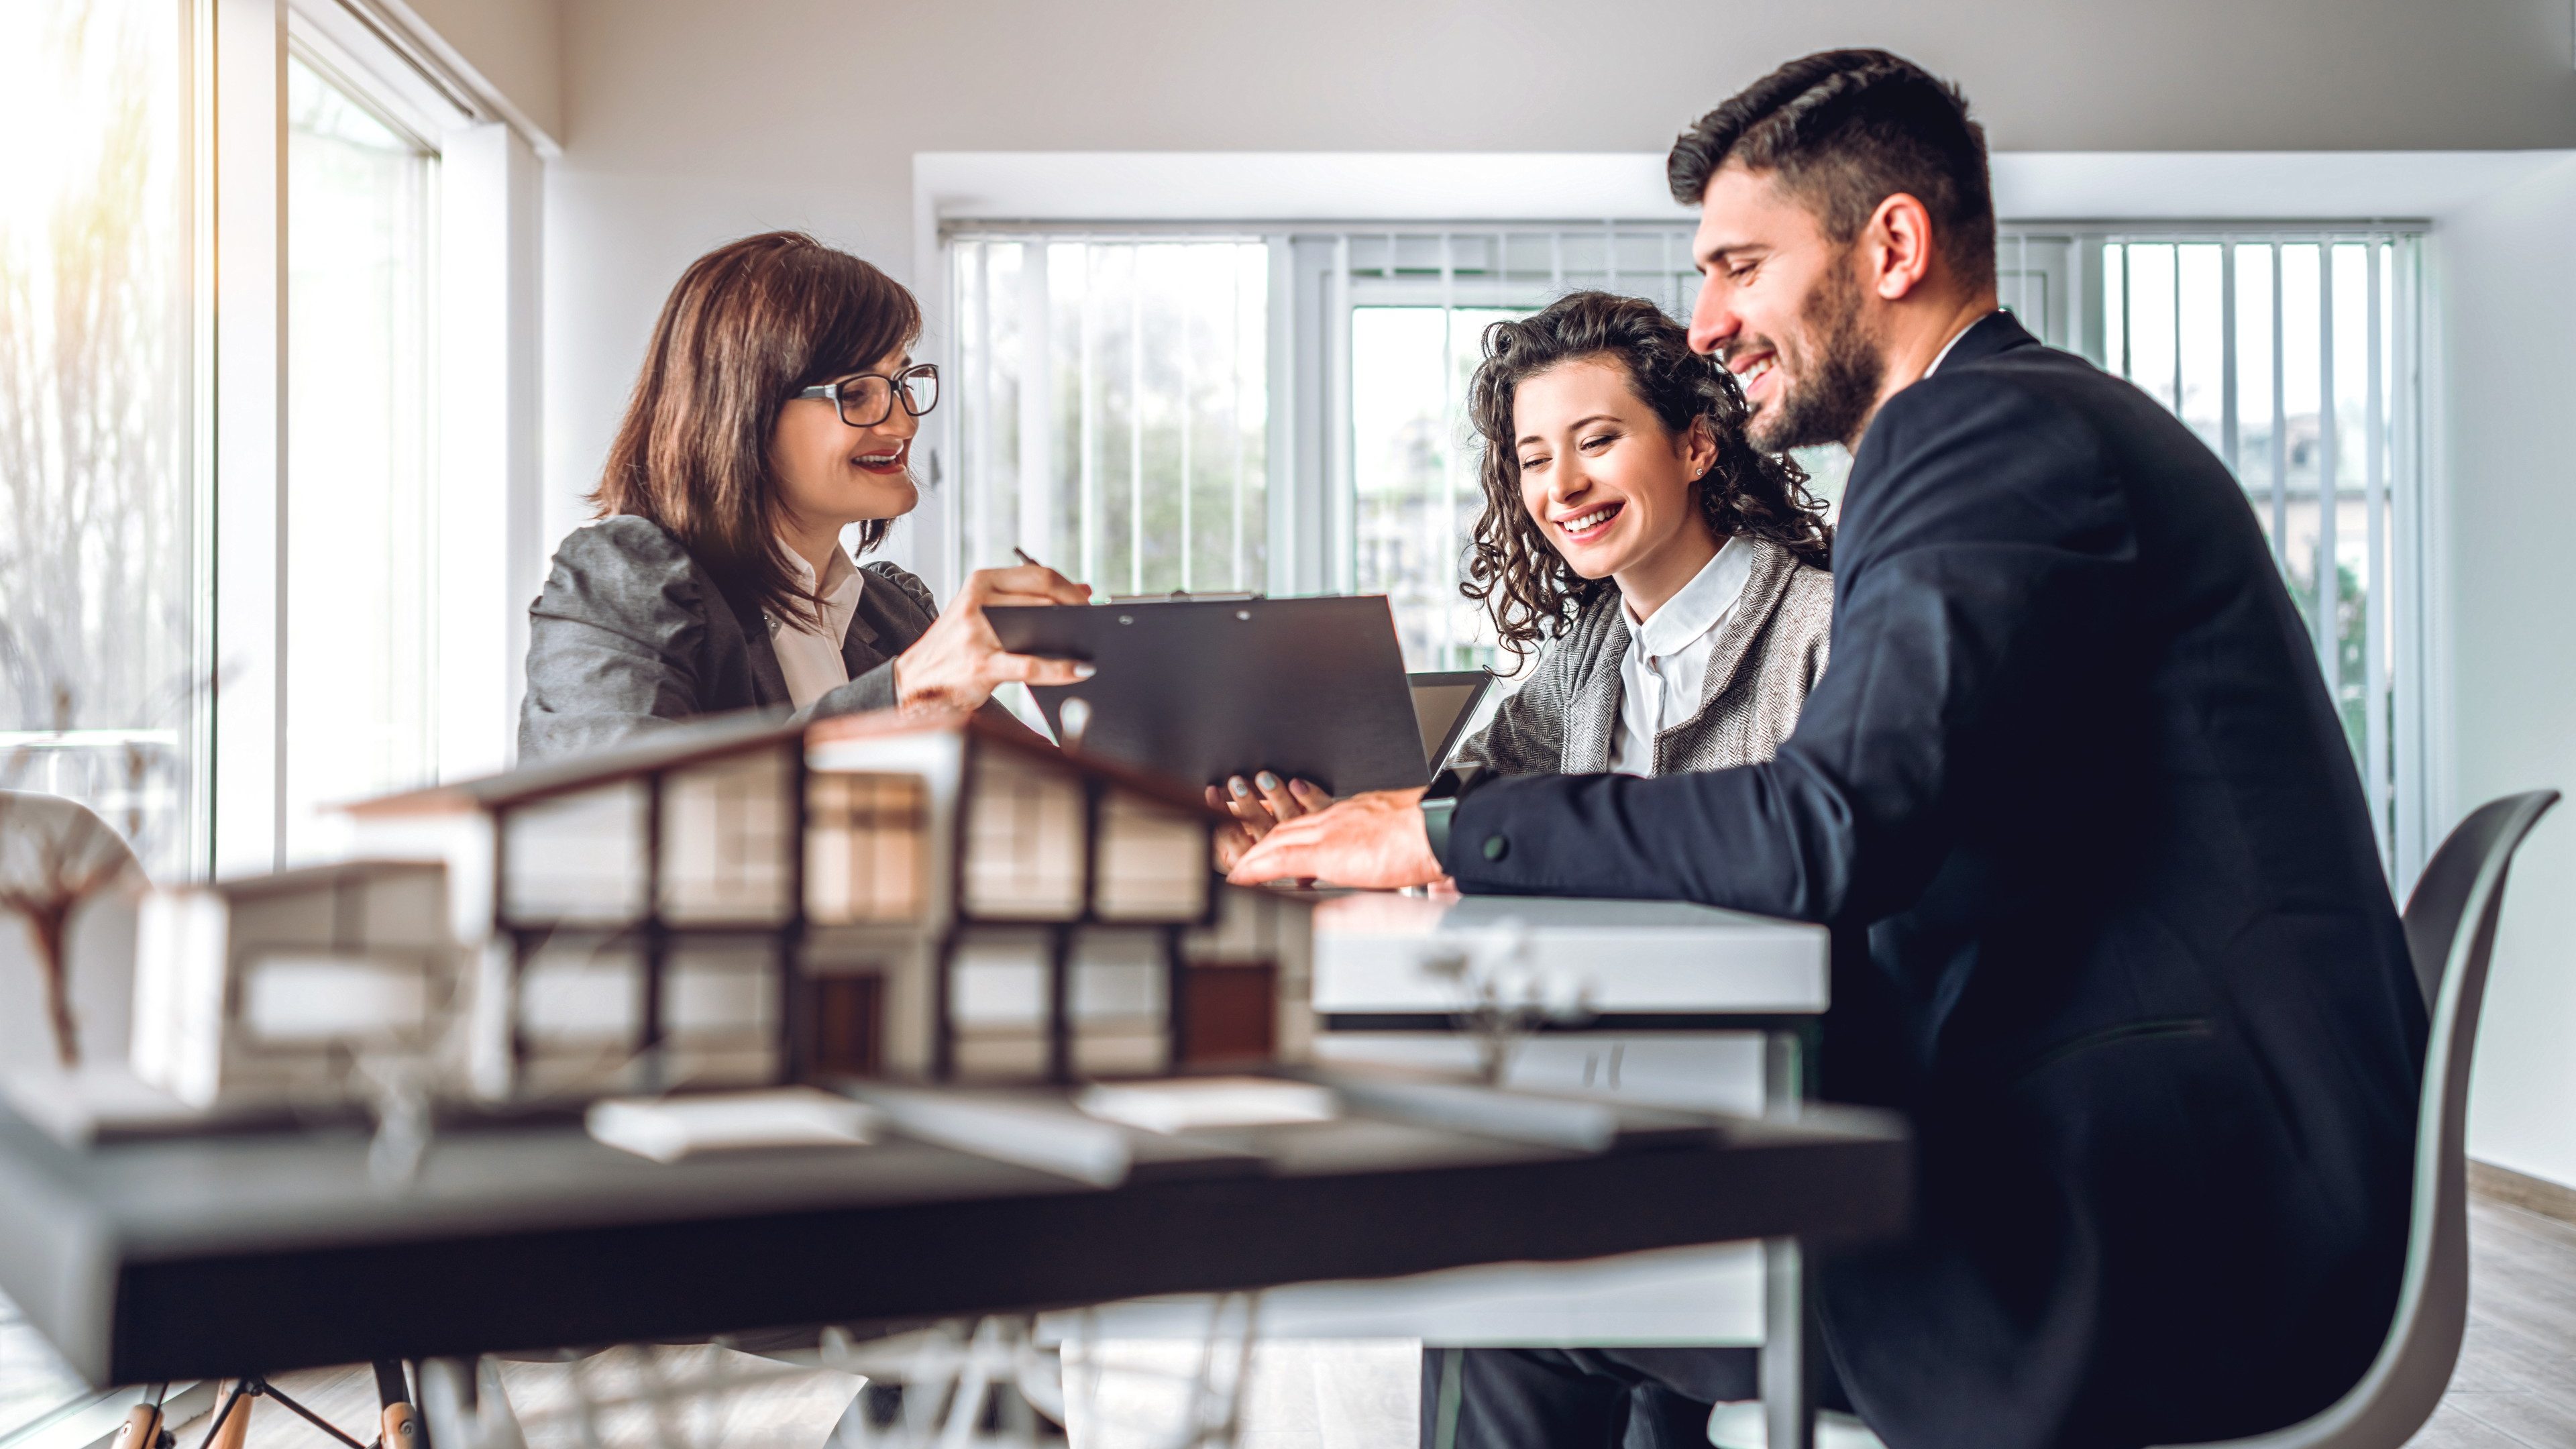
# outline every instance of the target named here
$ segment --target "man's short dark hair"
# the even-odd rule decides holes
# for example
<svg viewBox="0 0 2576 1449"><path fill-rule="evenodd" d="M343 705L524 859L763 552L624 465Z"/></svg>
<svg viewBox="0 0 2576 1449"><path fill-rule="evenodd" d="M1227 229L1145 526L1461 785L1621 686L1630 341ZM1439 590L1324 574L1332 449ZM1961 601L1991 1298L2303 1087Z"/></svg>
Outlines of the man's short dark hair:
<svg viewBox="0 0 2576 1449"><path fill-rule="evenodd" d="M1668 176L1676 201L1698 205L1710 177L1730 162L1773 176L1815 212L1827 236L1840 245L1853 240L1885 197L1901 192L1917 198L1929 213L1944 260L1971 287L1994 281L1995 226L1984 134L1960 90L1901 57L1877 50L1826 51L1790 62L1718 106L1678 138L1668 157Z"/></svg>

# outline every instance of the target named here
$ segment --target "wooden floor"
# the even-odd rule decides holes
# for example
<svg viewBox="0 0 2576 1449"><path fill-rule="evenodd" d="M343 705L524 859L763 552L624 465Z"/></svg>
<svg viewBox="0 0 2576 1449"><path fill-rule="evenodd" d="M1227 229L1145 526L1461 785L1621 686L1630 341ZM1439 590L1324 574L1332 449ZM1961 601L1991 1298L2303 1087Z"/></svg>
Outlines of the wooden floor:
<svg viewBox="0 0 2576 1449"><path fill-rule="evenodd" d="M2415 1449L2576 1449L2576 1227L2490 1200L2472 1203L2472 1305L2467 1337L2450 1392L2414 1444ZM587 1365L509 1364L504 1371L511 1399L528 1419L531 1449L596 1441L610 1446L672 1444L773 1449L820 1449L855 1381L836 1374L779 1374L761 1364L757 1378L732 1381L716 1403L680 1411L691 1421L681 1426L640 1410L594 1417L587 1435L562 1406L576 1373L603 1402L620 1399L617 1375L633 1373L645 1360L612 1354ZM1406 1392L1410 1369L1387 1358L1393 1345L1313 1345L1286 1348L1252 1398L1244 1444L1266 1449L1411 1449L1414 1410ZM372 1439L373 1384L364 1368L283 1375L279 1384L362 1440ZM252 1426L251 1449L332 1449L332 1441L275 1405L262 1405ZM646 1351L663 1374L722 1373L741 1356L702 1347ZM178 1429L180 1444L193 1447L205 1431L203 1419ZM1121 1436L1082 1436L1104 1446Z"/></svg>
<svg viewBox="0 0 2576 1449"><path fill-rule="evenodd" d="M2412 1442L2412 1449L2576 1449L2576 1227L2495 1201L2473 1199L2471 1213L2472 1290L2467 1338L2451 1386L2435 1415Z"/></svg>

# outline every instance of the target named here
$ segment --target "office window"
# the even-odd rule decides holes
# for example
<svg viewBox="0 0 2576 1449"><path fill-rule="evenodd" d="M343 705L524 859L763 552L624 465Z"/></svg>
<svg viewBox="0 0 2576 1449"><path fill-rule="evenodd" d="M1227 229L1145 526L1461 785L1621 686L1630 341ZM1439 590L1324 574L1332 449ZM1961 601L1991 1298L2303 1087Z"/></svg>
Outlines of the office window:
<svg viewBox="0 0 2576 1449"><path fill-rule="evenodd" d="M192 449L196 409L190 302L191 110L185 7L170 0L18 0L0 9L0 169L0 786L82 798L133 840L156 876L185 871L197 855L189 820L199 758L201 584Z"/></svg>
<svg viewBox="0 0 2576 1449"><path fill-rule="evenodd" d="M285 544L285 853L290 859L329 854L343 836L329 805L428 781L437 768L436 574L430 252L435 154L362 101L357 89L300 56L288 59L287 534Z"/></svg>
<svg viewBox="0 0 2576 1449"><path fill-rule="evenodd" d="M2100 225L2001 228L1998 276L2004 304L2041 337L2131 379L2189 424L2235 470L2314 640L2318 664L2340 707L2393 877L2409 881L2426 851L2421 568L2420 233L2393 229L2277 228L2243 234ZM1263 396L1270 427L1245 439L1252 472L1234 496L1269 495L1262 562L1234 573L1241 587L1277 594L1386 593L1409 668L1509 667L1480 608L1457 594L1469 531L1482 506L1478 447L1463 410L1485 327L1586 287L1644 296L1685 319L1697 292L1686 221L1547 228L1474 225L1403 229L1297 229L1232 244L1238 276L1267 275L1267 345L1243 345L1234 390L1249 415ZM1061 340L1070 303L1021 279L1014 256L1037 242L960 232L953 248L968 387L953 422L966 462L960 506L974 564L1008 555L1013 503L1080 486L1079 452L1004 449L1028 396L1011 392L1014 339L1055 327L1050 391L1061 399L1092 399L1116 387L1129 331L1103 352L1095 319L1081 348ZM1124 305L1186 289L1187 235L1093 243L1054 228L1043 234L1052 255L1083 258ZM1850 458L1832 446L1797 452L1818 496L1837 501ZM1134 574L1110 582L1123 592L1181 586ZM1166 516L1128 514L1150 540ZM1053 322L1032 322L1031 298L1048 299Z"/></svg>
<svg viewBox="0 0 2576 1449"><path fill-rule="evenodd" d="M1267 252L1259 241L1222 237L1120 238L968 234L952 241L960 372L955 455L964 484L957 521L965 569L1016 564L1015 547L1108 594L1261 590L1267 577L1266 442Z"/></svg>

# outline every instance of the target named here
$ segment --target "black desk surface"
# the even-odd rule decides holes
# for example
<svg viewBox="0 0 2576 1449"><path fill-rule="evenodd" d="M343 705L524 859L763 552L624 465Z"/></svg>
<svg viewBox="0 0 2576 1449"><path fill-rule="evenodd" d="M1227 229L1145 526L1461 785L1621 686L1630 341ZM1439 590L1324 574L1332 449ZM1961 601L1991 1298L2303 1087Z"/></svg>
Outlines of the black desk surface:
<svg viewBox="0 0 2576 1449"><path fill-rule="evenodd" d="M307 1366L1085 1305L1147 1294L1220 1291L1520 1260L1571 1260L1667 1246L1793 1235L1832 1241L1898 1231L1910 1210L1910 1150L1902 1129L1875 1115L1821 1110L1793 1123L1713 1119L1710 1131L1586 1153L1367 1117L1262 1132L1255 1152L1172 1153L1108 1189L898 1136L863 1149L737 1153L661 1165L599 1145L573 1125L498 1127L442 1135L410 1187L389 1190L369 1180L363 1134L342 1132L131 1142L76 1152L0 1109L0 1287L82 1375L100 1385L279 1371Z"/></svg>

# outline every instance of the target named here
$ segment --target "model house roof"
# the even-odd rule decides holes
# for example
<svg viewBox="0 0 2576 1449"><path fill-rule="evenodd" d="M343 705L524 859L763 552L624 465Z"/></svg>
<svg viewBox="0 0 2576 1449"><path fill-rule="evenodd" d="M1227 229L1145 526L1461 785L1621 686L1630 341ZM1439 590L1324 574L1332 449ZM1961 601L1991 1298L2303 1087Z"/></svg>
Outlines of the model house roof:
<svg viewBox="0 0 2576 1449"><path fill-rule="evenodd" d="M1215 818L1219 815L1188 785L1094 755L1059 748L995 706L977 710L932 712L887 710L795 724L784 722L775 711L748 711L663 727L634 743L574 758L358 802L345 808L364 817L493 811L620 781L791 744L935 733L963 734L981 743L1077 770L1184 813Z"/></svg>
<svg viewBox="0 0 2576 1449"><path fill-rule="evenodd" d="M447 866L438 861L362 859L301 867L268 874L216 880L194 888L215 891L233 900L249 900L315 890L331 889L386 876L431 873L444 874Z"/></svg>
<svg viewBox="0 0 2576 1449"><path fill-rule="evenodd" d="M809 727L808 740L815 743L932 732L959 733L1030 758L1068 766L1186 814L1220 818L1196 789L1182 782L1084 751L1058 747L999 708L990 706L975 711L922 715L890 710L819 720Z"/></svg>
<svg viewBox="0 0 2576 1449"><path fill-rule="evenodd" d="M478 809L489 811L630 778L729 757L802 739L808 726L785 724L775 711L744 711L660 728L633 743L568 759L359 802L347 807L351 813L367 816L446 813Z"/></svg>

